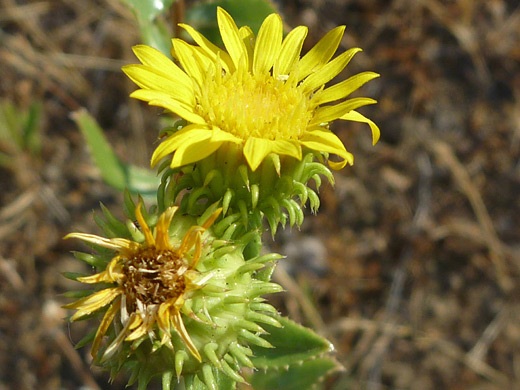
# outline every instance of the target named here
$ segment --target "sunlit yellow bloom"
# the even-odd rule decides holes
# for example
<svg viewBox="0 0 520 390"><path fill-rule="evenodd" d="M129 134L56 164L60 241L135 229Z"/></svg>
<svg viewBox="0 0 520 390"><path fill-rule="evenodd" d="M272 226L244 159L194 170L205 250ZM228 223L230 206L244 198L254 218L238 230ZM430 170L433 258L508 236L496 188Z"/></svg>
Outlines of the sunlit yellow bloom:
<svg viewBox="0 0 520 390"><path fill-rule="evenodd" d="M206 282L196 269L202 250L202 233L213 223L220 213L220 209L216 212L201 226L190 227L179 246L171 245L168 231L177 207L170 207L159 218L154 232L149 228L142 215L140 203L135 210L136 219L144 235L145 240L143 244L122 238L106 238L90 234L76 233L69 234L66 238L77 238L116 251L117 255L112 259L105 270L92 276L80 277L78 281L89 284L106 283L110 286L63 307L77 310L70 320L77 320L110 304L97 331L92 348L92 356L96 357L108 328L117 316L122 328L103 354L103 359L107 359L117 351L124 341L134 341L146 335L155 337L163 344L173 349L171 329L175 330L197 360L202 360L200 355L185 327L180 310L191 291L199 288Z"/></svg>
<svg viewBox="0 0 520 390"><path fill-rule="evenodd" d="M142 45L134 47L134 52L143 65L128 65L122 69L141 88L130 95L167 110L185 119L189 124L162 142L154 152L152 165L173 152L171 166L175 168L199 161L213 153L224 144L234 144L240 149L253 172L270 153L302 159L302 148L338 155L342 162L328 162L332 168L339 169L353 162L353 156L347 151L339 138L329 130L329 124L336 119L364 122L371 126L374 145L379 137L379 130L375 124L354 110L362 106L375 103L374 99L363 98L344 99L366 82L379 76L372 72L363 72L330 87L324 86L341 72L360 48L351 49L332 59L341 41L345 29L343 25L330 31L305 56L299 57L308 28L299 25L283 39L282 19L275 13L265 19L256 37L249 27L238 28L229 13L218 7L217 15L220 32L226 51L218 48L189 25L181 25L197 44L191 45L179 39L173 39L172 53L181 67L153 48Z"/></svg>

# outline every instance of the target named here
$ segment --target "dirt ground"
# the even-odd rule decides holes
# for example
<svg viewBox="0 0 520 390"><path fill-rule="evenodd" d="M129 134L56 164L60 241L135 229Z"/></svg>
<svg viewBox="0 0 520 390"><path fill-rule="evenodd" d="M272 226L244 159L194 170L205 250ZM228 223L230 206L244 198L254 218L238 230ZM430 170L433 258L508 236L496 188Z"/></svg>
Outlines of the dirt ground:
<svg viewBox="0 0 520 390"><path fill-rule="evenodd" d="M518 283L520 272L520 8L517 0L286 0L278 4L288 26L307 25L311 30L304 49L311 47L327 30L344 23L348 29L340 50L355 46L365 49L349 65L342 78L370 69L382 76L362 88L362 94L380 102L361 111L380 125L382 140L373 148L369 128L354 124L336 124L334 128L356 158L355 165L336 174L336 187L322 187L320 214L307 217L301 230L282 231L272 249L289 255L274 276L288 291L272 299L281 311L332 339L345 370L326 380L326 389L502 390L520 388L520 304ZM24 110L36 101L44 108L40 122L41 150L30 150L0 140L0 151L10 157L0 165L0 389L124 389L125 377L109 385L107 374L89 366L89 348L73 349L92 323L66 324L61 306L68 300L59 295L78 286L61 276L61 272L86 270L69 252L79 249L78 243L61 240L70 231L98 232L91 217L101 201L119 216L121 195L105 185L70 114L84 106L101 124L120 157L146 167L156 141L159 111L127 97L135 87L119 69L122 65L136 61L130 49L139 39L132 14L116 0L0 0L0 96Z"/></svg>

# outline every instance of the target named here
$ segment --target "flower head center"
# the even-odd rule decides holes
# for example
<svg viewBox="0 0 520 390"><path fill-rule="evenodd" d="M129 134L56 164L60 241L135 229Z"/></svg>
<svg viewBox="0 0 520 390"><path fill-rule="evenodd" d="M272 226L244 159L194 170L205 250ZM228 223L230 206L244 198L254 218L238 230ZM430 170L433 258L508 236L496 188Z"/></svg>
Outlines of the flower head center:
<svg viewBox="0 0 520 390"><path fill-rule="evenodd" d="M122 270L125 276L123 284L125 291L125 297L130 308L135 309L136 305L138 301L146 305L155 304L160 304L168 300L177 298L183 294L186 288L186 283L184 274L187 269L182 258L175 251L169 250L159 250L154 247L145 247L139 249L133 256L123 263Z"/></svg>
<svg viewBox="0 0 520 390"><path fill-rule="evenodd" d="M309 99L296 84L280 76L280 79L274 78L271 74L255 75L240 69L236 72L217 76L208 75L196 108L199 115L203 116L208 123L243 139L254 137L272 140L289 139L298 139L304 132L312 116L310 108Z"/></svg>

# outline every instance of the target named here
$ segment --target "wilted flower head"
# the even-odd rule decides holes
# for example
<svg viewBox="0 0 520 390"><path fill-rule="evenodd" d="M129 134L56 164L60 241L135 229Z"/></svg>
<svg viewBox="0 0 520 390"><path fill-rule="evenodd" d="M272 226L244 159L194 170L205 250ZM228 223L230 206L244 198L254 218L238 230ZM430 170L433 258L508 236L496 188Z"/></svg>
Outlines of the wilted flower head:
<svg viewBox="0 0 520 390"><path fill-rule="evenodd" d="M91 234L71 233L66 238L77 238L118 252L105 270L92 276L80 277L78 281L89 284L106 283L113 285L64 307L77 310L70 320L76 320L111 304L98 329L92 347L92 355L95 359L104 336L115 317L119 314L123 328L103 353L103 359L107 359L119 349L124 341L134 341L146 335L158 338L163 343L173 349L171 338L172 329L176 331L193 355L200 361L201 357L184 325L180 312L186 297L192 291L199 288L205 281L195 269L200 258L202 247L201 235L203 231L211 225L221 211L216 212L203 226L192 226L178 247L171 246L168 230L177 207L170 207L159 217L154 235L143 218L140 203L135 212L137 221L141 228L146 241L141 244L122 238L109 239Z"/></svg>
<svg viewBox="0 0 520 390"><path fill-rule="evenodd" d="M136 217L136 222L124 225L104 208L103 212L107 220L100 224L112 238L80 233L69 234L66 238L78 238L99 248L97 256L77 252L77 257L101 268L101 272L89 276L75 277L79 282L96 285L89 295L63 307L77 310L71 317L72 322L98 313L104 316L93 338L92 353L95 363L111 369L114 376L123 368L131 370L130 384L139 381L139 388L143 388L153 376L162 375L164 389L169 389L174 377L183 376L189 380L199 375L208 388L215 388L215 377L222 373L235 381L244 382L240 372L242 366L253 367L249 345L272 347L261 335L266 332L258 323L281 326L271 315L277 311L265 302L261 295L281 291L280 286L267 280L256 279L254 273L263 268L265 263L275 261L282 256L274 254L251 258L246 262L242 251L256 235L248 234L232 242L216 239L212 229L233 230L232 222L224 220L212 226L222 211L215 205L209 206L197 224L191 216L175 216L178 207L169 207L157 217L153 214L145 216L140 203L135 209L125 206ZM115 230L134 239L112 237Z"/></svg>
<svg viewBox="0 0 520 390"><path fill-rule="evenodd" d="M273 13L265 19L256 37L249 27L238 28L229 13L218 7L217 15L219 28L226 51L217 47L189 25L181 25L198 45L191 45L180 39L173 39L172 53L181 65L182 69L157 50L144 45L134 46L134 52L143 64L124 66L124 71L140 88L130 96L164 108L186 120L188 125L171 135L158 146L152 158L152 165L173 152L172 168L183 166L206 158L224 145L233 144L243 155L251 170L255 171L270 153L302 159L302 148L323 153L335 154L342 158L341 162L328 162L332 168L339 169L352 162L353 158L336 135L329 130L329 124L336 119L350 120L368 123L372 130L374 144L379 139L379 130L374 123L354 110L376 101L365 98L344 99L363 84L379 75L372 72L361 73L330 87L324 86L342 71L359 49L351 49L332 59L343 36L344 26L337 27L328 33L301 59L300 54L307 30L304 26L296 27L283 40L283 25L279 15Z"/></svg>

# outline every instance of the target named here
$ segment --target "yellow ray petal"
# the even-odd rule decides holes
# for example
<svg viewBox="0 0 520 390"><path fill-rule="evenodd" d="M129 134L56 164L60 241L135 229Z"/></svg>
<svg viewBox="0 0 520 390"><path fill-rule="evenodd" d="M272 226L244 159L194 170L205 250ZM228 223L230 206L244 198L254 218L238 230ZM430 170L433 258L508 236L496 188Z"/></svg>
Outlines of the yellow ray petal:
<svg viewBox="0 0 520 390"><path fill-rule="evenodd" d="M197 124L193 124L185 127L172 135L165 140L157 147L152 156L151 165L153 167L163 158L177 150L181 145L202 139L207 139L213 135L211 130L204 126Z"/></svg>
<svg viewBox="0 0 520 390"><path fill-rule="evenodd" d="M308 32L308 28L305 26L298 26L289 33L284 40L281 47L279 56L276 58L273 69L273 73L275 77L282 75L288 75L293 68L300 55L303 44Z"/></svg>
<svg viewBox="0 0 520 390"><path fill-rule="evenodd" d="M213 69L218 70L218 72L223 72L223 65L226 65L221 61L217 62L217 60L214 60L206 54L202 48L195 46L189 45L195 53L194 56L195 59L198 63L201 70L203 74L207 74L206 75L202 77L207 77L208 70Z"/></svg>
<svg viewBox="0 0 520 390"><path fill-rule="evenodd" d="M143 64L155 69L157 73L161 73L165 76L182 84L187 88L192 89L192 82L188 75L184 72L167 57L158 50L146 45L138 45L133 47L134 53Z"/></svg>
<svg viewBox="0 0 520 390"><path fill-rule="evenodd" d="M240 144L243 143L243 140L226 131L222 131L222 130L216 127L213 127L211 131L212 131L211 142L231 142L236 144Z"/></svg>
<svg viewBox="0 0 520 390"><path fill-rule="evenodd" d="M205 124L205 120L194 112L193 106L184 103L174 98L169 94L159 91L140 89L131 93L130 97L145 101L147 101L149 105L161 107L166 109L174 113L192 123Z"/></svg>
<svg viewBox="0 0 520 390"><path fill-rule="evenodd" d="M329 62L316 72L311 74L302 82L302 86L304 93L308 93L324 85L338 75L347 65L357 52L362 50L358 48L353 48L341 54L333 60Z"/></svg>
<svg viewBox="0 0 520 390"><path fill-rule="evenodd" d="M159 250L165 250L171 248L169 237L169 233L168 233L171 222L174 215L178 209L178 207L169 207L165 212L161 214L157 223L156 228L156 245Z"/></svg>
<svg viewBox="0 0 520 390"><path fill-rule="evenodd" d="M184 325L181 314L179 312L172 314L172 322L173 326L188 348L194 357L200 362L202 361L200 354L197 349L192 340Z"/></svg>
<svg viewBox="0 0 520 390"><path fill-rule="evenodd" d="M245 157L252 171L255 171L268 154L270 154L273 150L273 145L276 141L272 141L267 139L263 139L254 137L249 137L244 145L243 152Z"/></svg>
<svg viewBox="0 0 520 390"><path fill-rule="evenodd" d="M278 14L273 13L266 18L262 24L259 30L254 49L253 68L253 73L257 75L266 73L271 70L275 60L279 54L282 40L283 26L281 18Z"/></svg>
<svg viewBox="0 0 520 390"><path fill-rule="evenodd" d="M323 90L322 92L318 93L313 97L312 102L313 105L316 106L333 101L342 99L346 97L366 83L371 80L380 76L378 74L370 71L357 74L341 82Z"/></svg>
<svg viewBox="0 0 520 390"><path fill-rule="evenodd" d="M200 137L196 140L193 140L189 143L184 144L178 148L174 154L170 166L173 168L184 166L201 160L213 153L222 145L223 141L211 142L212 133L210 131L205 138Z"/></svg>
<svg viewBox="0 0 520 390"><path fill-rule="evenodd" d="M123 292L122 288L118 287L108 288L104 289L70 304L62 306L67 309L77 309L77 312L71 317L71 321L74 321L84 316L92 313L107 305L119 295Z"/></svg>
<svg viewBox="0 0 520 390"><path fill-rule="evenodd" d="M152 157L152 162L154 163L162 158L172 150L172 146L176 147L171 164L172 168L187 165L200 160L208 156L217 150L225 142L240 143L244 142L240 138L216 128L210 130L202 129L197 129L195 127L189 133L183 132L174 143L172 139L170 146L162 148L158 147ZM173 137L180 133L180 132L173 135Z"/></svg>
<svg viewBox="0 0 520 390"><path fill-rule="evenodd" d="M335 134L328 130L318 130L307 131L300 140L300 143L307 148L321 152L325 152L335 154L343 158L342 162L337 163L329 161L329 165L334 169L342 169L348 162L351 166L353 163L353 156L351 153L347 152L342 142Z"/></svg>
<svg viewBox="0 0 520 390"><path fill-rule="evenodd" d="M211 42L201 34L192 27L186 24L178 24L183 28L184 28L193 39L204 51L208 57L215 61L216 61L218 56L223 64L224 70L228 73L235 70L233 62L229 54L222 50Z"/></svg>
<svg viewBox="0 0 520 390"><path fill-rule="evenodd" d="M217 7L217 19L220 32L224 44L234 64L236 69L238 69L241 59L245 62L247 68L248 68L249 60L246 48L242 39L239 34L237 26L229 13L220 7Z"/></svg>
<svg viewBox="0 0 520 390"><path fill-rule="evenodd" d="M143 233L145 237L145 241L147 246L150 247L155 245L155 240L150 228L149 227L144 218L142 214L141 207L143 206L141 201L140 201L135 210L135 214L137 221L140 226Z"/></svg>
<svg viewBox="0 0 520 390"><path fill-rule="evenodd" d="M113 320L115 316L121 307L121 300L117 299L110 307L105 314L99 326L94 339L92 346L91 352L91 356L95 359L96 356L103 339L103 337L107 331Z"/></svg>
<svg viewBox="0 0 520 390"><path fill-rule="evenodd" d="M289 156L294 157L299 160L303 159L302 158L302 152L301 147L298 141L294 140L278 140L273 143L273 148L272 152L281 155L285 155Z"/></svg>
<svg viewBox="0 0 520 390"><path fill-rule="evenodd" d="M336 51L343 36L345 28L345 26L338 26L326 34L298 63L299 74L299 80L301 80L322 66L330 60Z"/></svg>
<svg viewBox="0 0 520 390"><path fill-rule="evenodd" d="M317 109L315 114L311 121L310 121L309 125L318 125L323 123L327 123L339 118L344 115L350 111L366 105L378 103L374 99L368 98L353 98L332 106L323 106Z"/></svg>
<svg viewBox="0 0 520 390"><path fill-rule="evenodd" d="M142 65L125 65L122 69L132 81L133 81L140 87L144 89L163 92L168 97L179 101L190 106L195 105L195 97L193 87L191 83L189 87L175 79L158 73L154 68Z"/></svg>
<svg viewBox="0 0 520 390"><path fill-rule="evenodd" d="M253 57L254 53L255 41L255 36L253 32L249 26L242 26L239 30L239 35L243 42L246 49L247 54L247 58L249 59L248 63L249 65L247 69L248 71L252 71Z"/></svg>
<svg viewBox="0 0 520 390"><path fill-rule="evenodd" d="M372 133L373 141L373 145L375 145L378 141L380 137L380 131L377 125L372 121L356 111L352 110L338 119L340 119L365 123L369 125L371 129Z"/></svg>
<svg viewBox="0 0 520 390"><path fill-rule="evenodd" d="M132 251L138 248L139 244L129 240L121 238L113 238L109 239L95 235L83 233L70 233L64 237L64 239L77 238L82 240L102 247L120 252L128 251Z"/></svg>
<svg viewBox="0 0 520 390"><path fill-rule="evenodd" d="M200 63L197 59L197 53L192 46L180 39L175 38L172 39L173 49L177 58L181 64L186 73L196 80L199 86L202 86L204 70L200 68Z"/></svg>

